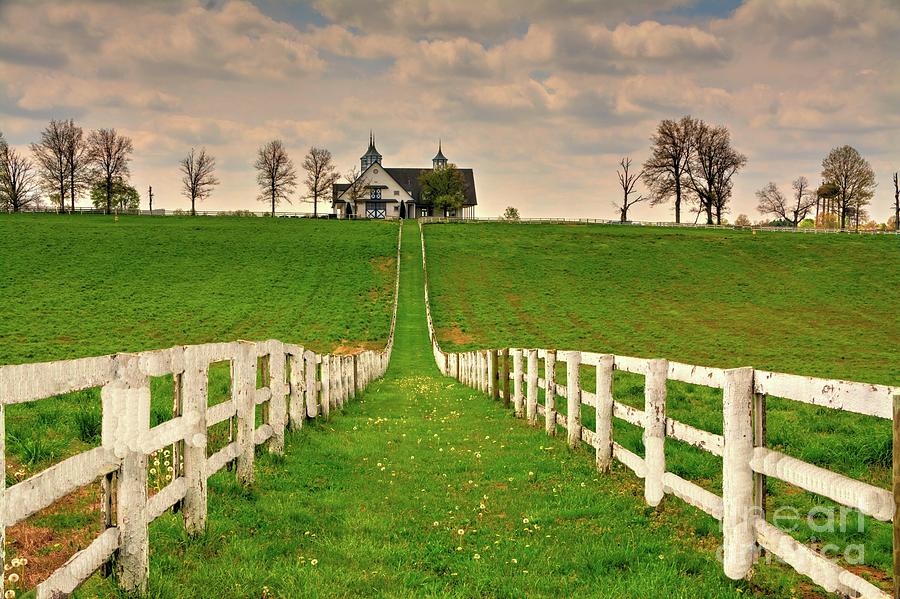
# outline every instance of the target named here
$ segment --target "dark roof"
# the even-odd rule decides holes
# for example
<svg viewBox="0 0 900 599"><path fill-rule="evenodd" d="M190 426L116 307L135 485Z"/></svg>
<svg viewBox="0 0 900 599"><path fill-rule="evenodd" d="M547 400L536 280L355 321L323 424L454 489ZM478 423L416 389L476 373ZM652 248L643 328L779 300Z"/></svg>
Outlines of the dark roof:
<svg viewBox="0 0 900 599"><path fill-rule="evenodd" d="M424 171L431 171L431 168L396 168L384 167L384 170L390 175L406 190L410 193L417 204L422 203L421 198L421 188L419 182L419 176ZM457 169L462 177L466 187L464 205L469 206L477 205L477 199L474 180L474 174L472 169Z"/></svg>

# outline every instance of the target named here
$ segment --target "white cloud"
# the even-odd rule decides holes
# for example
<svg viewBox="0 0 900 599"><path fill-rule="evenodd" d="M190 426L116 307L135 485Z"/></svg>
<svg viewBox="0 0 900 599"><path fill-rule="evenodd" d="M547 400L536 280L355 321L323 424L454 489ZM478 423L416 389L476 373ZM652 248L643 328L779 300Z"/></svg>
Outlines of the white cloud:
<svg viewBox="0 0 900 599"><path fill-rule="evenodd" d="M689 113L731 127L735 144L751 161L736 182L734 212L755 215L753 191L769 180L788 181L801 174L817 180L821 159L834 144L857 145L881 175L898 168L895 139L900 125L900 80L893 76L900 61L900 7L895 0L748 0L726 19L668 18L665 11L692 1L481 0L476 11L470 3L439 0L322 0L314 2L327 24L277 22L246 0L224 0L211 9L196 0L164 3L0 2L0 129L19 147L36 138L49 117L74 117L85 127L115 126L135 139L134 181L141 190L152 184L161 207L184 205L178 194L177 162L191 146L207 146L218 159L222 183L205 208L252 207L256 193L251 165L257 146L274 137L284 138L296 163L312 144L331 148L342 172L357 163L373 127L386 163L401 166L428 164L440 136L450 160L475 168L483 214L494 215L512 203L526 215L558 215L572 202L584 216L611 216L608 198L616 196L615 164L620 154L642 161L648 150L648 138L658 120ZM669 218L666 207L640 206L636 218ZM876 196L873 214L884 219L891 198Z"/></svg>

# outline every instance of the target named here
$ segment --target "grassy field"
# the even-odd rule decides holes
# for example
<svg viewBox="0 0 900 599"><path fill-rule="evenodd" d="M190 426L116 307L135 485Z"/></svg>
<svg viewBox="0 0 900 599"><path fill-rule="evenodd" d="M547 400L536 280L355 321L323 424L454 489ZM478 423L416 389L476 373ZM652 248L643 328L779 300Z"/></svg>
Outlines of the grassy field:
<svg viewBox="0 0 900 599"><path fill-rule="evenodd" d="M568 451L563 438L550 439L479 394L437 374L425 328L417 229L408 223L403 250L400 306L395 353L387 376L329 422L317 422L288 437L285 458L258 453L256 484L242 490L225 470L210 480L210 518L206 535L188 540L177 515L165 515L151 526L151 596L330 597L375 594L388 597L424 596L819 597L822 592L782 565L759 565L747 581L726 580L714 555L722 537L715 520L671 497L656 511L644 505L642 483L622 467L598 476L588 450ZM479 225L426 228L433 308L444 348L514 345L600 350L723 366L738 365L897 384L897 240L750 234L621 228ZM1 290L21 299L0 325L4 362L25 362L203 341L274 337L323 349L378 346L387 335L397 228L389 224L247 219L71 219L51 216L0 218L4 257ZM890 479L890 432L885 423L769 398L769 444L791 454L885 487ZM99 403L97 390L8 409L7 483L99 442ZM7 532L7 557L28 556L27 582L40 580L93 537L100 525L95 489L66 499ZM812 545L864 543L866 565L853 569L882 586L890 582L890 528L865 519L863 532L795 533ZM670 416L713 432L721 433L721 393L671 382L668 406ZM670 440L667 446L667 469L719 492L721 460ZM770 506L791 505L801 510L829 503L770 481ZM170 418L171 379L152 379L153 420ZM616 399L642 406L642 377L616 373ZM77 595L86 597L118 596L113 583L96 575ZM616 421L616 440L642 454L639 429ZM210 372L210 404L228 397L227 372ZM583 385L593 390L592 370L583 368ZM585 407L584 424L593 427L593 413Z"/></svg>
<svg viewBox="0 0 900 599"><path fill-rule="evenodd" d="M5 299L0 328L0 364L35 362L215 341L278 339L300 343L319 351L382 346L388 333L393 295L397 225L375 222L335 222L292 219L182 218L104 217L100 216L0 215L0 295ZM99 444L101 414L99 388L9 407L6 414L7 454L6 482L9 486L64 458ZM82 545L99 524L96 487L66 499L9 531L8 542L12 553L32 556L31 580L57 566ZM170 376L151 379L153 426L172 417L172 380ZM210 403L228 397L228 367L224 363L210 369ZM211 451L225 442L212 431Z"/></svg>
<svg viewBox="0 0 900 599"><path fill-rule="evenodd" d="M574 348L724 367L751 365L761 369L900 385L900 275L897 239L889 237L814 236L620 227L491 224L426 227L433 312L441 344L447 350L495 346ZM769 397L767 413L769 446L804 460L886 488L890 486L891 430L888 422ZM849 531L816 531L801 525L794 535L818 547L832 543L843 553L850 544L864 544L866 567L856 569L874 581L888 582L891 565L891 527L865 518L860 531L853 514ZM710 432L721 433L721 391L669 382L669 416ZM721 459L672 440L667 446L667 469L717 492L721 490ZM804 516L813 506L831 506L830 502L775 481L769 481L769 508L794 507ZM616 372L615 399L642 408L643 377ZM641 455L643 451L640 429L618 420L615 424L617 441ZM593 391L593 368L582 367L582 386ZM585 424L594 427L592 408L584 409Z"/></svg>
<svg viewBox="0 0 900 599"><path fill-rule="evenodd" d="M290 434L284 459L260 452L255 486L247 492L238 488L231 473L222 472L210 481L210 514L207 534L196 541L186 538L178 516L166 515L151 527L151 596L304 597L659 597L816 596L798 577L777 569L760 572L750 581L726 580L715 557L716 536L711 523L675 506L657 512L644 506L640 482L619 468L610 476L598 476L587 451L569 452L563 438L551 439L514 418L484 396L439 375L431 360L422 301L421 257L414 229L404 232L400 303L395 351L387 376L332 419ZM115 595L112 583L97 576L77 595L87 597Z"/></svg>
<svg viewBox="0 0 900 599"><path fill-rule="evenodd" d="M701 365L725 367L752 366L761 369L900 386L900 238L892 236L804 235L583 225L539 225L481 224L426 227L435 320L441 324L440 340L451 349L502 346L578 348L644 357L661 357Z"/></svg>

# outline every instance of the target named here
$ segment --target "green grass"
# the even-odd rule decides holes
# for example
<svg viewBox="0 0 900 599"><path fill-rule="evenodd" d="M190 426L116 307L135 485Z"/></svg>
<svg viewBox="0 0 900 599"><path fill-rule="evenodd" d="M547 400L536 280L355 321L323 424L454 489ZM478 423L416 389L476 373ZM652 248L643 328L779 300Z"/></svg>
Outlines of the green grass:
<svg viewBox="0 0 900 599"><path fill-rule="evenodd" d="M597 475L588 451L569 452L563 438L552 439L518 421L486 397L439 375L431 359L424 318L421 259L413 226L404 235L399 315L395 350L388 374L328 422L318 422L288 436L286 454L282 459L260 451L253 489L240 490L231 473L223 472L210 479L210 512L207 533L197 540L188 539L177 516L167 515L151 526L151 596L328 597L366 596L415 597L685 597L790 596L804 589L798 577L777 568L762 569L749 581L726 580L714 553L718 540L715 521L672 503L657 511L644 505L640 482L619 467L610 475ZM113 582L96 576L77 595L87 597L115 594Z"/></svg>
<svg viewBox="0 0 900 599"><path fill-rule="evenodd" d="M434 317L441 328L441 342L451 350L488 346L553 347L601 351L641 357L661 357L699 365L726 367L751 366L761 369L900 386L900 259L900 238L890 236L807 235L584 225L540 225L480 224L425 227Z"/></svg>
<svg viewBox="0 0 900 599"><path fill-rule="evenodd" d="M346 340L377 345L386 339L392 295L393 252L396 248L397 225L381 222L337 222L290 219L257 220L237 218L165 218L121 217L117 223L109 216L4 215L0 217L0 296L7 298L0 323L0 364L36 362L217 341L276 339L305 344L317 350L329 350Z"/></svg>
<svg viewBox="0 0 900 599"><path fill-rule="evenodd" d="M5 299L0 328L0 364L37 362L217 341L277 339L299 343L322 352L343 344L380 347L387 337L392 303L397 225L383 222L336 222L295 219L185 218L105 217L101 216L1 215L0 224L0 295ZM100 389L90 389L7 408L7 482L11 484L65 457L99 444ZM152 425L171 418L172 376L151 379ZM227 388L228 367L211 369L211 386Z"/></svg>
<svg viewBox="0 0 900 599"><path fill-rule="evenodd" d="M728 581L714 555L722 539L716 520L670 497L655 511L644 504L642 483L621 465L600 476L587 449L568 450L563 437L549 438L478 393L436 373L423 318L421 257L415 226L406 226L396 347L387 376L327 422L318 421L288 436L284 458L259 451L253 488L241 489L227 470L210 479L209 528L198 540L186 537L178 515L166 514L151 526L151 596L295 597L410 596L812 597L824 594L792 571L779 565L758 565L749 580ZM721 366L740 365L897 384L897 316L887 310L897 304L896 246L881 240L608 228L481 225L426 228L433 308L445 348L515 345L610 351ZM11 308L18 324L0 323L0 340L12 363L203 341L274 337L326 350L340 343L377 345L387 336L396 227L382 224L239 219L63 219L53 216L0 219L0 231L57 247L52 254L84 254L91 246L144 248L126 259L93 254L76 274L44 261L46 252L17 256L0 283L40 309ZM886 485L889 429L868 419L770 398L770 446L860 478ZM8 456L35 455L35 467L96 443L93 420L100 398L90 389L81 395L9 408L6 422L37 446L7 447ZM670 382L668 414L711 432L721 432L720 392ZM668 469L715 491L721 486L719 459L672 441L667 444ZM863 534L797 535L809 542L865 542L867 564L890 571L890 528L867 521ZM35 263L57 295L79 300L82 312L69 318L52 314L52 297L28 287ZM35 525L84 533L84 501L70 513L42 514ZM642 406L642 377L616 373L616 399ZM812 506L819 500L770 481L772 505ZM171 377L151 380L154 419L163 420L171 400ZM229 396L226 368L216 366L210 373L210 405ZM114 582L95 575L76 596L118 596ZM640 430L617 421L615 439L641 454ZM174 286L173 268L183 273L197 259L206 265L192 285ZM167 250L163 264L135 259L149 252L147 245ZM227 431L210 430L210 447L224 444ZM119 264L114 280L95 273L111 262ZM591 367L581 372L585 389L593 389ZM160 314L157 298L179 298ZM742 276L748 286L737 290L725 283ZM593 413L585 407L584 424L593 427ZM757 272L778 263L777 276ZM204 242L196 246L183 243L197 234ZM4 236L4 254L17 245ZM157 309L155 320L135 316ZM818 317L806 299L819 301ZM860 264L834 264L851 256ZM206 305L203 294L220 300Z"/></svg>
<svg viewBox="0 0 900 599"><path fill-rule="evenodd" d="M440 341L445 350L508 346L577 349L674 360L693 364L724 367L750 365L762 369L896 385L900 384L900 282L897 239L827 235L813 236L624 227L492 224L426 227L432 306ZM804 460L888 489L890 485L891 433L890 422L769 397L767 409L769 446ZM704 430L721 433L721 391L669 381L667 415ZM891 570L891 527L865 518L863 533L819 533L802 526L795 535L806 543L865 544L865 563L885 573ZM672 440L667 446L667 469L718 493L721 489L721 459ZM814 506L833 504L782 483L769 480L769 511L790 506L805 514ZM613 391L617 400L643 408L643 377L616 372ZM615 439L641 456L641 429L616 420ZM594 368L582 367L583 388L593 390ZM594 428L593 409L584 407L585 425ZM565 372L561 366L556 377L564 382Z"/></svg>

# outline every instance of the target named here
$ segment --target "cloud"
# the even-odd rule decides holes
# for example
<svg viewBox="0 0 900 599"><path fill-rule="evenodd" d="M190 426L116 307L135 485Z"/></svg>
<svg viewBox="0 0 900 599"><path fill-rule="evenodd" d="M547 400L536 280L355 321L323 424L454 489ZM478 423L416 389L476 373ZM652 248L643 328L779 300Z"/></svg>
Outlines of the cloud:
<svg viewBox="0 0 900 599"><path fill-rule="evenodd" d="M211 79L280 79L320 72L324 66L315 49L303 41L302 35L292 26L272 20L247 1L231 1L218 8L207 8L197 2L150 4L99 2L90 3L12 2L0 10L0 29L4 47L15 49L4 62L50 67L80 76L102 79L155 78L196 80Z"/></svg>
<svg viewBox="0 0 900 599"><path fill-rule="evenodd" d="M84 128L115 126L135 140L134 184L141 190L152 184L160 207L179 207L177 162L192 147L206 146L217 158L222 183L204 208L246 208L254 205L255 181L251 166L256 149L269 138L283 138L296 164L311 145L331 148L341 173L357 163L373 127L387 165L428 165L439 136L451 161L476 169L482 214L499 214L506 205L517 205L525 216L560 215L576 205L583 216L611 216L608 198L616 195L615 164L622 154L642 162L649 150L648 139L659 120L689 114L730 127L736 147L749 156L750 166L736 178L734 213L755 214L754 191L768 180L789 181L801 174L816 179L822 158L834 145L857 145L880 175L898 167L895 141L900 125L900 80L893 76L900 59L900 7L895 0L746 0L726 17L703 14L706 3L689 0L482 0L477 4L439 0L315 0L301 11L277 11L280 21L247 0L130 3L72 0L65 2L0 0L0 127L16 145L36 139L48 119L75 117ZM668 219L668 207L639 206L634 218ZM890 198L876 196L872 214L885 219Z"/></svg>

